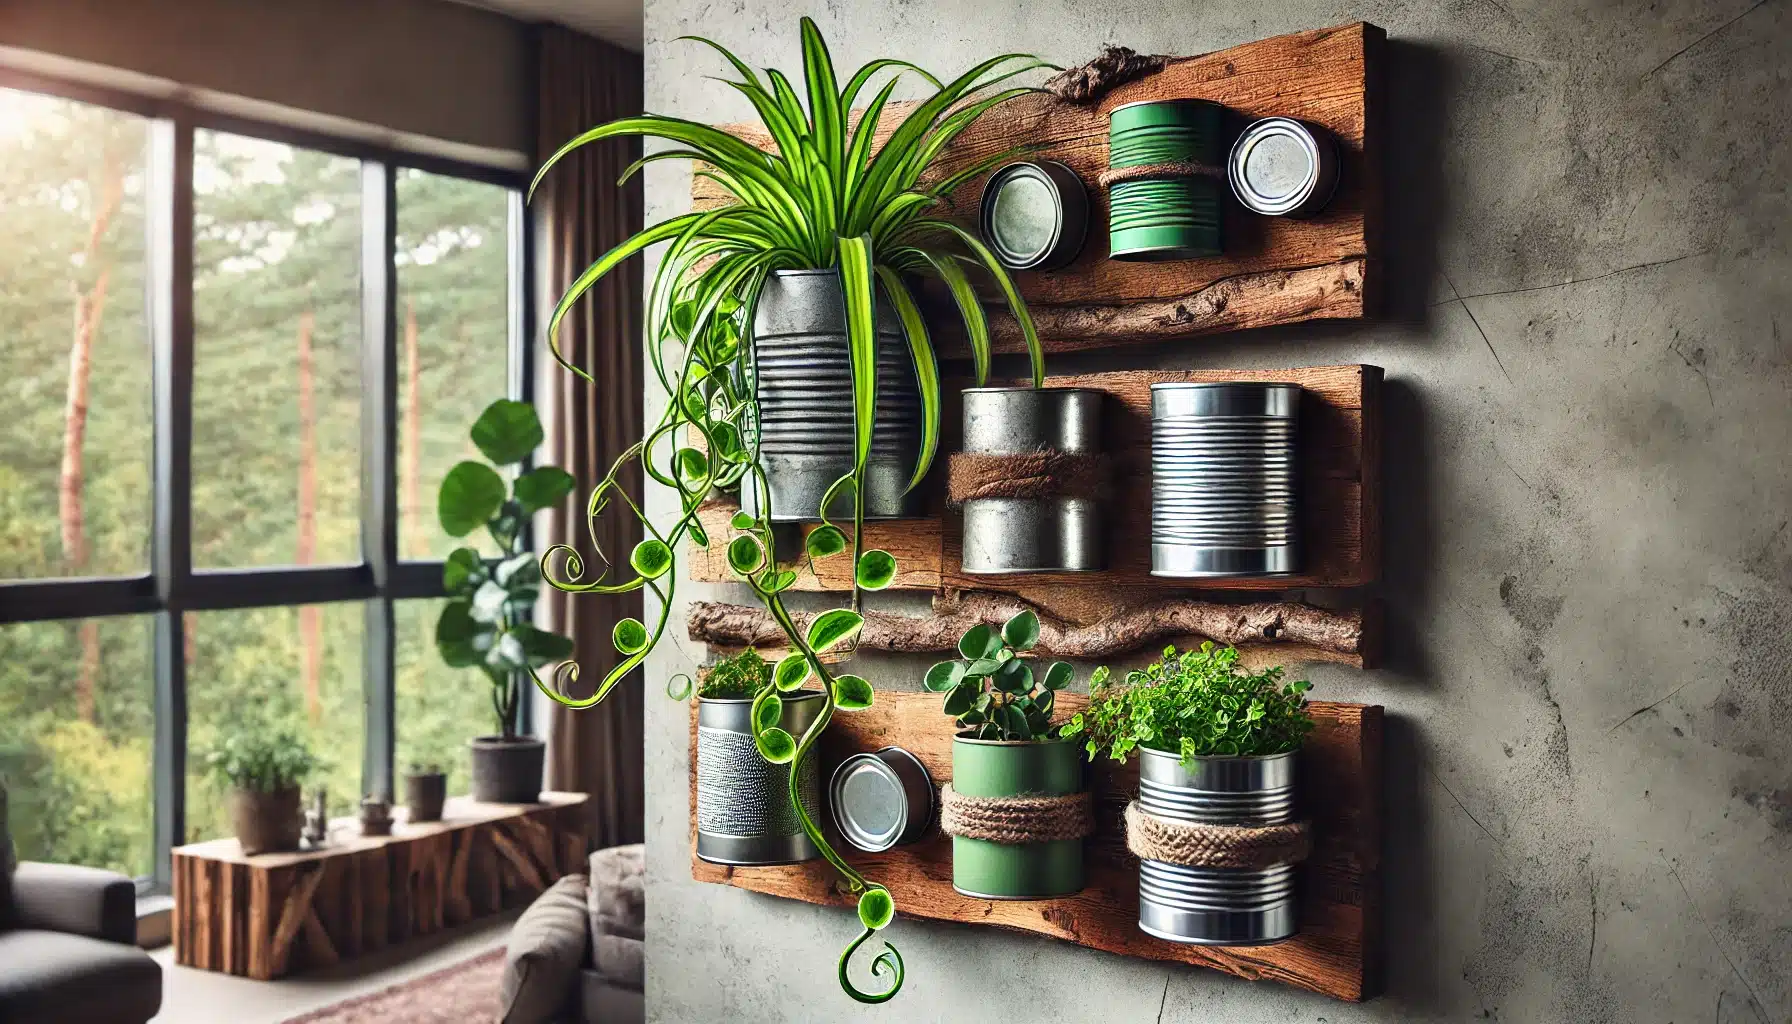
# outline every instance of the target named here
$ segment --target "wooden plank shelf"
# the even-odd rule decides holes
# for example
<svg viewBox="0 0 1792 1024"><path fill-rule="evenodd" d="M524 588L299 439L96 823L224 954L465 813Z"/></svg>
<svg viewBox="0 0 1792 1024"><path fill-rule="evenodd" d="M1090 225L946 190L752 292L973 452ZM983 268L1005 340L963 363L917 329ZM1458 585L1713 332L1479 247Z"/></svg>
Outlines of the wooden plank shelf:
<svg viewBox="0 0 1792 1024"><path fill-rule="evenodd" d="M1104 412L1104 442L1115 461L1113 501L1107 503L1108 571L1092 574L971 575L961 571L959 518L944 509L940 470L921 485L932 494L928 518L867 524L866 545L891 551L899 565L893 589L998 591L1032 597L1054 592L1175 589L1275 591L1317 587L1355 587L1376 581L1380 563L1380 368L1366 364L1275 370L1129 371L1047 378L1047 386L1096 388L1113 396ZM1150 576L1151 455L1150 384L1166 381L1237 381L1293 382L1304 388L1300 430L1303 571L1297 575L1201 580L1162 578ZM689 547L690 579L701 582L736 582L724 556L728 541L738 534L729 523L737 505L716 500L699 512L711 545ZM841 591L851 589L850 558L838 557L818 562L819 576L804 560L795 588L803 590ZM957 390L948 390L942 415L941 454L956 449L961 415Z"/></svg>
<svg viewBox="0 0 1792 1024"><path fill-rule="evenodd" d="M1375 316L1382 193L1376 103L1385 32L1372 24L1360 22L1251 42L1206 55L1172 59L1162 70L1116 88L1091 106L1079 106L1044 93L1019 97L984 116L946 148L934 173L945 175L1019 145L1040 144L1036 158L1063 161L1081 176L1092 200L1087 243L1076 261L1059 271L1016 275L1048 351L1069 351L1320 319L1359 319ZM1320 215L1305 219L1256 216L1229 200L1223 225L1223 256L1148 264L1108 260L1108 200L1096 177L1107 167L1107 123L1113 107L1143 100L1200 97L1226 105L1241 121L1273 116L1297 117L1328 129L1340 141L1341 175L1336 197ZM976 177L955 191L943 214L974 228L985 177ZM694 207L715 208L730 197L708 179L693 179ZM766 150L776 146L761 124L722 125L724 129ZM996 349L1023 350L1012 318L996 318ZM890 104L879 120L879 141L894 129L913 104Z"/></svg>
<svg viewBox="0 0 1792 1024"><path fill-rule="evenodd" d="M1086 848L1087 888L1073 897L1037 901L986 901L960 895L951 886L951 840L937 833L920 842L880 854L861 854L840 842L829 819L824 829L865 876L889 887L900 914L910 917L989 925L1048 936L1123 955L1209 967L1252 980L1272 980L1355 1002L1377 995L1381 987L1382 707L1315 701L1309 707L1318 725L1303 747L1299 774L1303 812L1313 822L1314 852L1301 870L1300 933L1289 941L1258 947L1208 947L1171 943L1138 930L1137 860L1125 849L1122 815L1137 789L1137 768L1101 760L1090 769L1098 825ZM937 786L951 781L951 723L941 712L938 694L878 691L871 709L836 714L819 747L823 780L849 754L898 744L921 758ZM765 868L726 867L697 860L695 853L696 702L691 703L692 878L822 905L851 906L825 861ZM1063 691L1057 705L1065 717L1086 706L1088 698Z"/></svg>
<svg viewBox="0 0 1792 1024"><path fill-rule="evenodd" d="M456 798L447 801L442 821L410 824L398 807L391 837L362 837L355 818L331 821L331 841L323 849L245 856L235 837L187 845L172 850L175 963L263 980L332 964L530 902L562 875L583 871L587 849L585 794L543 792L541 804L501 805Z"/></svg>

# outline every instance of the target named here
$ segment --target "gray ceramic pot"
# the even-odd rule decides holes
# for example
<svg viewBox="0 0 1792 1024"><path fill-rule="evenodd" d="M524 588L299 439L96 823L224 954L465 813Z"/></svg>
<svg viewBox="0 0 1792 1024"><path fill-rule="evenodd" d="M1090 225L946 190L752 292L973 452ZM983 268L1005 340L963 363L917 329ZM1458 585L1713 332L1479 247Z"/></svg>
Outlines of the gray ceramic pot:
<svg viewBox="0 0 1792 1024"><path fill-rule="evenodd" d="M507 739L500 736L485 736L470 740L472 773L471 790L473 799L480 802L521 804L538 802L541 788L545 747L542 740L532 737L518 737Z"/></svg>
<svg viewBox="0 0 1792 1024"><path fill-rule="evenodd" d="M770 865L812 860L821 854L803 831L789 797L790 765L769 764L759 753L751 734L751 699L699 699L697 757L697 856L705 861L734 865ZM778 725L798 740L820 713L824 700L822 693L801 691L783 696L783 711ZM812 820L820 821L820 777L817 755L813 752L804 763L799 777L803 803Z"/></svg>
<svg viewBox="0 0 1792 1024"><path fill-rule="evenodd" d="M854 455L854 407L844 302L838 269L773 272L762 289L753 319L752 367L756 382L759 447L774 522L818 521L822 497L833 483L852 471ZM876 305L878 391L865 500L867 518L903 518L920 514L919 494L905 494L918 454L922 411L912 361L895 312L879 286ZM757 516L760 497L750 478L742 484L742 509ZM852 517L851 495L842 495L830 511L833 518Z"/></svg>
<svg viewBox="0 0 1792 1024"><path fill-rule="evenodd" d="M1169 941L1206 945L1251 945L1282 941L1298 931L1295 865L1281 865L1259 870L1192 867L1141 859L1139 928ZM1294 821L1296 752L1260 758L1198 757L1185 769L1176 754L1140 747L1140 809L1160 818L1202 824L1266 826Z"/></svg>

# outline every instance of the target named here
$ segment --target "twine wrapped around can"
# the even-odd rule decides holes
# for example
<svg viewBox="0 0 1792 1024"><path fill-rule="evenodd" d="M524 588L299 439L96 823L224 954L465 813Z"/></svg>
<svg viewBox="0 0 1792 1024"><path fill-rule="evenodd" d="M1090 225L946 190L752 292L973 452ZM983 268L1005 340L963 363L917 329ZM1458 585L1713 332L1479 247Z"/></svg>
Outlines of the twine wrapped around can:
<svg viewBox="0 0 1792 1024"><path fill-rule="evenodd" d="M949 784L940 792L940 828L947 835L1010 845L1084 838L1093 831L1094 823L1091 795L1087 792L1053 796L1027 795L1003 797L970 797L955 792Z"/></svg>
<svg viewBox="0 0 1792 1024"><path fill-rule="evenodd" d="M1104 178L1109 191L1110 257L1117 260L1154 261L1198 258L1220 254L1224 159L1228 148L1222 136L1224 107L1198 98L1125 103L1111 111L1109 129L1109 170Z"/></svg>
<svg viewBox="0 0 1792 1024"><path fill-rule="evenodd" d="M1129 804L1125 813L1128 850L1141 859L1194 867L1238 869L1261 869L1304 861L1311 852L1310 826L1305 820L1264 826L1235 826L1177 821L1151 815L1135 801Z"/></svg>

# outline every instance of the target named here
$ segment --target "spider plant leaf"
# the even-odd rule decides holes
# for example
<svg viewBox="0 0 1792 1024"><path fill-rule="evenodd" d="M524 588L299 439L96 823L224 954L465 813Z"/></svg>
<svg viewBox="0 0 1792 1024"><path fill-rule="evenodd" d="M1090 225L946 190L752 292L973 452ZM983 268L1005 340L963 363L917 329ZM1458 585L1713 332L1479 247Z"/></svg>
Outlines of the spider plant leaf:
<svg viewBox="0 0 1792 1024"><path fill-rule="evenodd" d="M679 235L686 227L706 216L701 213L690 213L673 218L643 230L610 250L583 271L570 285L560 299L549 319L547 334L553 355L562 366L588 382L596 383L590 374L567 361L561 353L558 343L558 327L572 307L605 275L616 266L651 245Z"/></svg>
<svg viewBox="0 0 1792 1024"><path fill-rule="evenodd" d="M876 272L897 314L909 346L922 406L921 415L922 433L915 470L905 490L913 490L927 474L936 453L939 435L941 394L937 359L929 337L924 318L900 275L891 267L878 265Z"/></svg>
<svg viewBox="0 0 1792 1024"><path fill-rule="evenodd" d="M842 91L841 104L844 109L850 110L859 92L869 80L879 72L891 68L899 69L898 80L901 72L911 72L919 76L936 90L942 87L941 82L933 75L914 63L897 59L884 58L871 61L858 69Z"/></svg>
<svg viewBox="0 0 1792 1024"><path fill-rule="evenodd" d="M899 79L893 78L874 96L872 101L863 111L854 132L852 142L846 158L844 177L841 190L843 196L850 198L858 182L863 176L869 161L879 119L882 111ZM842 103L850 103L850 98L843 98Z"/></svg>
<svg viewBox="0 0 1792 1024"><path fill-rule="evenodd" d="M991 250L973 233L950 221L930 219L916 222L918 227L941 230L955 236L973 253L995 281L1020 326L1029 356L1033 387L1043 387L1044 357L1040 341L1026 305L1011 277Z"/></svg>
<svg viewBox="0 0 1792 1024"><path fill-rule="evenodd" d="M829 51L814 20L806 16L800 20L800 29L804 68L815 147L822 157L833 191L838 189L842 179L841 159L844 153L843 137L845 113L841 106L841 96Z"/></svg>
<svg viewBox="0 0 1792 1024"><path fill-rule="evenodd" d="M991 343L986 315L971 283L962 268L950 258L938 255L930 251L922 251L937 275L946 285L958 307L972 354L975 384L982 388L986 384L989 372Z"/></svg>
<svg viewBox="0 0 1792 1024"><path fill-rule="evenodd" d="M855 414L855 473L863 469L869 456L877 401L877 344L874 315L871 244L868 236L839 239L841 281L844 295Z"/></svg>

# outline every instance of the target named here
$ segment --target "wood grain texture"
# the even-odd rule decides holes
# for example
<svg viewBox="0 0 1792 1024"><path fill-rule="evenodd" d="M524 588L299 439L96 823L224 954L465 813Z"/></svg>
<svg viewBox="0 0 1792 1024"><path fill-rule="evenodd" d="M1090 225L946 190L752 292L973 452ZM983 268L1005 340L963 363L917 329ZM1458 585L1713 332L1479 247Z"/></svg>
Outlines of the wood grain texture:
<svg viewBox="0 0 1792 1024"><path fill-rule="evenodd" d="M1129 371L1046 378L1047 386L1094 388L1112 396L1104 410L1104 446L1113 458L1114 500L1106 504L1107 572L1075 574L973 575L961 571L961 520L944 509L938 471L921 484L930 494L928 518L867 524L867 546L891 551L899 568L891 588L941 591L982 590L1022 595L1044 608L1063 602L1052 591L1143 589L1275 591L1317 587L1351 587L1375 582L1380 566L1380 367L1353 364L1276 370ZM1298 383L1305 389L1300 413L1301 507L1304 571L1293 576L1200 580L1158 578L1150 575L1151 440L1150 385L1170 381L1273 381ZM737 506L716 500L699 511L711 545L688 547L689 578L699 582L733 582L736 578L725 562L725 546L738 533L728 523ZM850 558L837 557L799 565L795 590L850 590ZM955 387L943 395L941 452L956 450L962 409Z"/></svg>
<svg viewBox="0 0 1792 1024"><path fill-rule="evenodd" d="M173 852L175 957L177 964L266 980L339 962L507 908L524 905L564 874L580 870L586 845L585 794L549 793L539 805L478 804L460 797L447 802L442 822L411 824L399 818L390 837L362 837L353 818L332 822L332 844L321 851L244 856L235 838L177 847ZM514 851L509 880L502 880L496 843L502 841ZM565 850L565 857L541 857L531 850Z"/></svg>
<svg viewBox="0 0 1792 1024"><path fill-rule="evenodd" d="M1362 22L1256 41L1209 54L1172 60L1164 69L1118 87L1091 106L1079 106L1043 93L1019 97L984 116L947 147L932 173L943 176L1021 144L1039 144L1038 158L1063 161L1082 177L1091 199L1088 242L1075 262L1053 273L1017 273L1017 282L1037 320L1048 352L1179 337L1322 318L1361 318L1375 315L1382 190L1374 101L1385 32ZM1223 227L1225 253L1217 258L1136 264L1107 259L1108 198L1095 179L1107 166L1107 126L1110 110L1127 102L1200 97L1226 105L1240 123L1268 116L1292 116L1322 126L1339 139L1341 172L1337 195L1320 215L1306 219L1256 216L1229 202ZM945 215L974 228L985 177L979 175L951 194ZM729 200L715 182L693 178L694 207L707 210ZM776 146L761 124L724 125L724 129L768 151ZM876 136L881 143L913 106L892 103L880 118ZM1011 320L997 319L997 341L1003 348L1018 348L1018 332Z"/></svg>
<svg viewBox="0 0 1792 1024"><path fill-rule="evenodd" d="M1123 955L1209 967L1252 980L1273 980L1352 1002L1374 997L1381 985L1382 707L1315 701L1310 707L1318 726L1303 747L1300 770L1304 814L1313 822L1314 851L1302 870L1299 935L1285 942L1259 947L1205 947L1172 943L1149 936L1137 928L1137 862L1126 849L1121 816L1137 789L1137 769L1102 760L1091 771L1098 828L1086 847L1087 888L1071 898L1016 902L976 900L951 889L951 841L937 833L918 843L880 854L866 854L838 845L867 877L890 888L899 913L910 917L983 924L1045 935ZM935 694L879 691L871 709L837 714L819 748L824 779L845 756L894 744L917 755L940 786L951 780L951 730ZM821 861L769 868L734 868L702 862L695 857L695 815L691 820L692 878L822 905L851 906L831 868ZM1084 696L1060 693L1060 715L1067 716L1087 705ZM691 759L695 765L696 702L692 702ZM829 837L840 844L829 822Z"/></svg>

